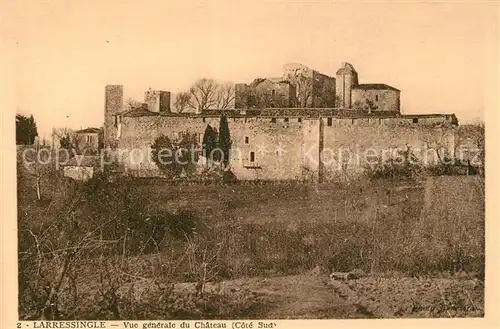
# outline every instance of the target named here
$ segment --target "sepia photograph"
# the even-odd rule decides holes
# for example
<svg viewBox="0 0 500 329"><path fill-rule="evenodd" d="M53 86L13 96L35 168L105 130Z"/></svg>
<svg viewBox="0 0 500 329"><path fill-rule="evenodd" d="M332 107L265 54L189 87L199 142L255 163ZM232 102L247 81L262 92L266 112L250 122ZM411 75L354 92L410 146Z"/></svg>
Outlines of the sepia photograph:
<svg viewBox="0 0 500 329"><path fill-rule="evenodd" d="M485 308L487 249L486 187L492 168L485 161L496 149L484 133L491 128L486 109L497 106L488 100L488 89L498 93L498 2L369 1L359 2L331 1L61 1L19 2L7 17L17 25L11 44L15 51L15 208L12 219L17 223L11 242L18 282L8 283L18 293L8 297L17 310L17 320L35 323L29 328L51 328L51 321L75 321L72 328L98 328L93 321L191 321L191 328L226 328L225 321L240 321L232 328L277 328L280 320L483 318L494 310Z"/></svg>

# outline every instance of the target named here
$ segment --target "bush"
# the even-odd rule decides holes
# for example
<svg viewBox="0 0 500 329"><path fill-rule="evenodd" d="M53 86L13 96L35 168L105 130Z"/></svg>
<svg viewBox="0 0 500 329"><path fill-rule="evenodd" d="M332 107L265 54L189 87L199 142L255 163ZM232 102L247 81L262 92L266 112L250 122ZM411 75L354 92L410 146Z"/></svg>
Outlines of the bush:
<svg viewBox="0 0 500 329"><path fill-rule="evenodd" d="M408 180L417 180L421 179L424 172L423 166L419 162L415 155L414 155L408 147L407 151L399 150L396 158L392 158L375 166L367 166L365 169L369 177L376 179Z"/></svg>
<svg viewBox="0 0 500 329"><path fill-rule="evenodd" d="M43 222L20 220L19 233L19 312L21 318L74 319L218 318L246 316L256 307L248 293L209 291L205 288L221 280L264 275L288 275L304 273L318 266L329 270L348 271L359 269L369 273L399 272L408 275L438 275L442 272L457 273L463 271L482 278L484 274L484 218L462 218L445 207L431 218L422 217L423 191L412 189L411 199L385 201L383 193L386 186L367 181L360 185L335 185L345 196L345 217L320 221L313 215L303 220L289 220L286 225L277 221L267 221L263 224L245 222L237 216L242 202L255 203L256 193L240 200L224 196L219 187L213 187L221 200L212 216L181 207L177 212L167 208L159 210L152 208L151 195L138 188L138 181L127 176L110 183L105 173L97 175L87 182L68 185L59 202L61 206L48 205ZM305 184L297 187L292 184L273 191L280 191L308 188ZM33 208L25 207L20 215L29 219ZM190 287L181 291L170 288L178 282ZM373 205L365 202L363 192L376 200ZM263 189L250 186L250 190L262 193ZM316 188L322 185L308 185Z"/></svg>
<svg viewBox="0 0 500 329"><path fill-rule="evenodd" d="M198 140L196 134L184 133L180 141L176 142L171 141L167 136L163 135L157 138L151 146L152 151L151 153L153 161L164 174L169 178L177 178L184 174L186 175L190 175L194 173L199 157L199 151Z"/></svg>

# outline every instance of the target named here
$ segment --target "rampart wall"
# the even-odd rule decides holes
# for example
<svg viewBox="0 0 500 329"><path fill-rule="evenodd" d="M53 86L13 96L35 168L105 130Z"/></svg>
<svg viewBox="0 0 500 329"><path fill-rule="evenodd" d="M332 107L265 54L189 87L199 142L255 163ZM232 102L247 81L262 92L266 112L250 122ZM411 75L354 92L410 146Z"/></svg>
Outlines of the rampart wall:
<svg viewBox="0 0 500 329"><path fill-rule="evenodd" d="M443 117L420 118L416 125L412 117L386 118L311 118L229 117L228 121L232 142L231 169L238 179L243 180L261 179L266 180L316 179L320 177L333 178L362 171L368 164L376 160L383 160L393 154L396 149L405 150L409 148L419 158L430 162L436 159L435 150L441 150L443 156L451 155L455 146L455 128ZM214 128L219 129L219 117L183 116L146 116L142 117L124 117L121 123L118 153L122 152L120 160L126 170L138 175L150 176L160 174L150 155L150 147L159 136L164 135L175 141L184 132L196 134L201 145L206 127L210 124ZM320 157L324 165L320 167ZM200 167L205 163L201 160Z"/></svg>
<svg viewBox="0 0 500 329"><path fill-rule="evenodd" d="M354 174L369 167L398 157L398 151L410 152L424 165L436 165L439 158L452 157L455 144L455 126L437 126L430 123L436 119L430 117L427 125L423 124L413 125L410 120L389 118L383 119L333 119L330 126L328 120L323 117L323 160L325 177Z"/></svg>

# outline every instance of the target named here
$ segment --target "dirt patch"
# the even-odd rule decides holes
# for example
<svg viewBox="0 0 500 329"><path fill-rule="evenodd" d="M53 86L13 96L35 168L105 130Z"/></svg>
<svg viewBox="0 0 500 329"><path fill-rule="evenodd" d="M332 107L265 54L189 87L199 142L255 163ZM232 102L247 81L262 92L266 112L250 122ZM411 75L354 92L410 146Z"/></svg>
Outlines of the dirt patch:
<svg viewBox="0 0 500 329"><path fill-rule="evenodd" d="M344 282L334 280L329 283L337 294L350 303L354 304L358 310L377 318L408 317L484 317L484 287L481 281L475 279L471 280L459 279L435 279L409 278L405 277L399 278L377 278L368 277Z"/></svg>
<svg viewBox="0 0 500 329"><path fill-rule="evenodd" d="M240 295L242 291L248 291L248 295L257 306L252 313L241 314L241 318L282 319L303 319L310 318L321 319L368 318L414 318L479 317L484 316L484 284L476 279L444 278L375 277L365 277L354 280L342 281L329 279L328 276L298 275L299 276L259 277L231 280L206 284L205 293L216 294ZM175 291L194 291L195 283L175 284Z"/></svg>

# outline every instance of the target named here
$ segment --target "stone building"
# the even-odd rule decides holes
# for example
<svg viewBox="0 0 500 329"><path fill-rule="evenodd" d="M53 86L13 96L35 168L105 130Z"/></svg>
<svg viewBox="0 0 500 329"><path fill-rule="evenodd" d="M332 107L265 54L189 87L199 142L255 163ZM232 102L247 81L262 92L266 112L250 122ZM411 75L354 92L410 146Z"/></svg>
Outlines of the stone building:
<svg viewBox="0 0 500 329"><path fill-rule="evenodd" d="M281 107L308 108L337 108L355 110L400 112L400 90L383 83L359 84L357 72L352 64L343 62L340 69L336 71L336 76L332 77L298 63L289 63L284 65L282 77L276 78L255 79L251 84L240 83L235 86L235 108L258 108Z"/></svg>
<svg viewBox="0 0 500 329"><path fill-rule="evenodd" d="M288 63L283 66L283 73L281 77L273 78L257 78L250 84L241 83L235 85L235 108L264 108L268 107L321 108L333 108L335 104L335 78L328 76L301 64L295 63Z"/></svg>
<svg viewBox="0 0 500 329"><path fill-rule="evenodd" d="M291 82L296 87L297 95L296 94L297 102L295 107L316 108L331 108L335 106L335 78L326 75L299 63L288 63L283 66L283 78Z"/></svg>
<svg viewBox="0 0 500 329"><path fill-rule="evenodd" d="M90 155L94 155L98 154L103 138L102 134L102 130L98 128L87 128L80 130L76 131L75 134L73 143L75 147L78 154Z"/></svg>
<svg viewBox="0 0 500 329"><path fill-rule="evenodd" d="M157 90L152 90L150 89L146 91L145 90L144 101L147 105L148 110L158 113L161 112L171 112L171 93L167 91Z"/></svg>
<svg viewBox="0 0 500 329"><path fill-rule="evenodd" d="M163 135L177 141L179 136L187 132L195 135L201 145L207 125L219 127L221 115L227 116L232 143L229 166L238 180L293 180L304 179L317 180L336 179L361 172L370 164L368 160L383 161L394 155L394 151L412 149L418 158L427 163L436 160L436 149L452 155L455 148L455 128L459 124L454 114L402 115L392 107L370 110L353 108L352 104L362 97L373 97L384 92L396 92L371 85L364 94L355 76L347 77L347 73L342 84L348 85L341 94L344 106L335 108L246 108L228 111L209 110L198 113L174 113L167 111L157 111L146 102L139 108L123 112L123 87L119 85L107 86L105 100L105 144L118 155L116 159L124 170L135 175L150 176L162 175L151 157L151 147L157 138ZM264 84L263 90L267 90L276 83L270 80L259 82Z"/></svg>
<svg viewBox="0 0 500 329"><path fill-rule="evenodd" d="M242 83L235 85L235 108L257 108L274 107L283 108L294 107L296 96L296 88L287 80L280 78L267 78L263 79L255 79L250 85Z"/></svg>
<svg viewBox="0 0 500 329"><path fill-rule="evenodd" d="M400 113L400 90L385 84L378 83L376 84L359 84L358 79L358 74L351 63L342 63L342 67L336 72L336 106L340 108L373 111L388 111Z"/></svg>

